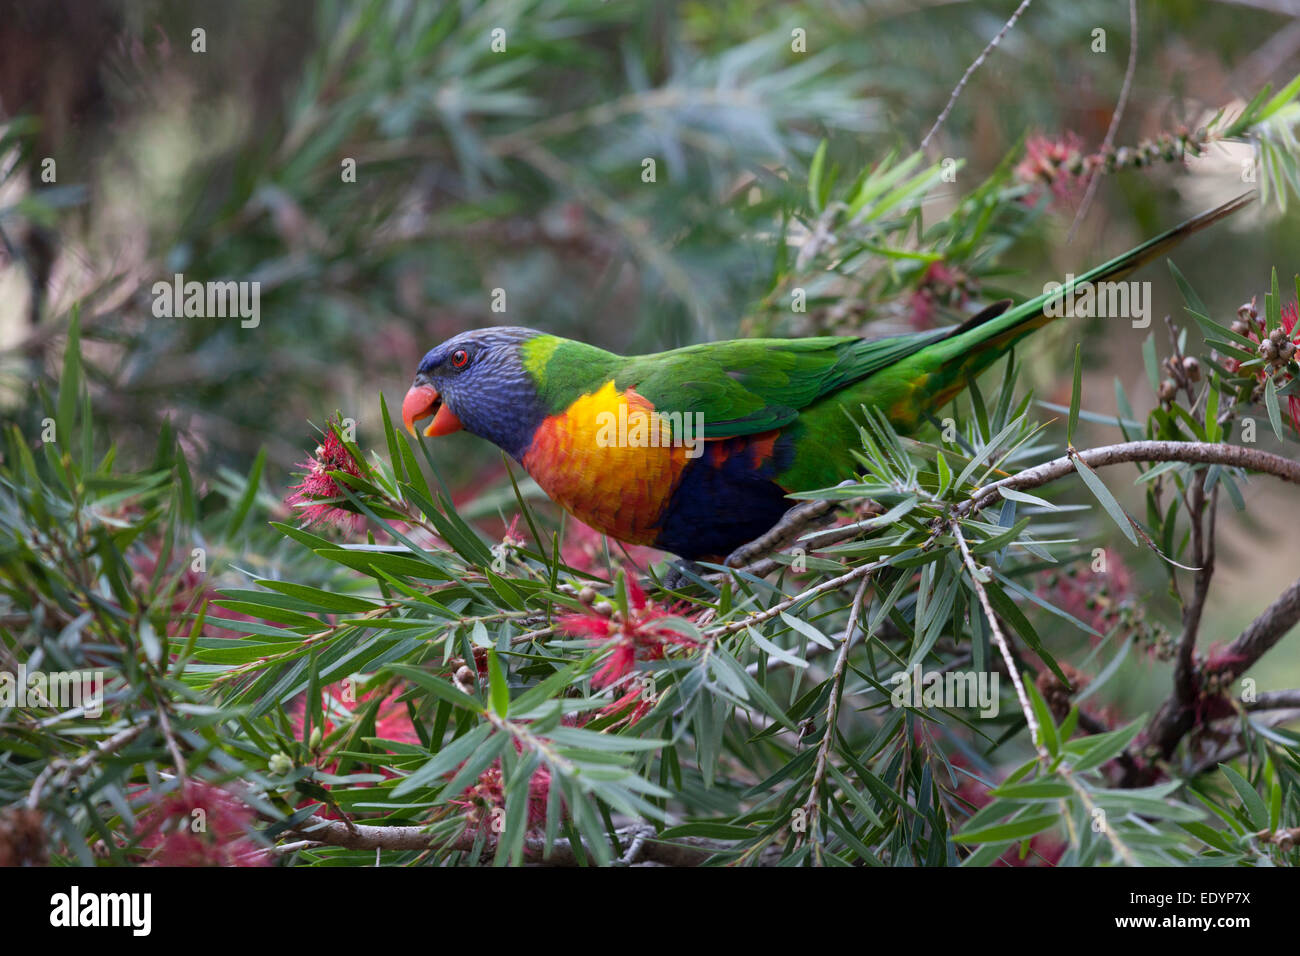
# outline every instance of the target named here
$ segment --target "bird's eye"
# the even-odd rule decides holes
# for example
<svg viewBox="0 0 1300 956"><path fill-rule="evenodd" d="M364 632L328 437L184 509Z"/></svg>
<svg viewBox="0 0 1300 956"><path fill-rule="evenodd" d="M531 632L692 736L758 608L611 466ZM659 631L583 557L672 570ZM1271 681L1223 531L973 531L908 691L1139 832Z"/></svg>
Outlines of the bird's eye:
<svg viewBox="0 0 1300 956"><path fill-rule="evenodd" d="M463 349L459 349L452 353L450 360L452 367L459 370L465 368L469 363L470 357L468 352Z"/></svg>

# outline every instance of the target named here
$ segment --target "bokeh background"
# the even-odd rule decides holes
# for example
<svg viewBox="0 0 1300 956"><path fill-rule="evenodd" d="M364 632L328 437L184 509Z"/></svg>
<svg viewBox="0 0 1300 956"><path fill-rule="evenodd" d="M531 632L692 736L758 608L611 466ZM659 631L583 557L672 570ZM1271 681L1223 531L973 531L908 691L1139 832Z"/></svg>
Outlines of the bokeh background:
<svg viewBox="0 0 1300 956"><path fill-rule="evenodd" d="M624 351L648 351L753 332L806 333L826 327L873 335L916 320L911 295L798 317L769 299L776 264L800 238L783 212L798 204L818 142L850 174L919 144L966 68L1016 7L1014 2L598 2L594 0L233 2L10 0L0 4L0 415L36 432L41 414L36 392L56 381L67 317L78 303L96 411L127 460L151 451L164 418L182 434L199 476L243 471L265 447L271 484L283 487L334 411L357 420L359 445L381 448L379 394L398 402L422 353L456 331L492 324L524 324ZM964 161L958 180L929 198L937 216L1036 134L1097 148L1110 124L1129 56L1129 4L1118 0L1032 5L968 85L927 153ZM1140 5L1136 74L1115 143L1130 145L1249 99L1267 81L1279 87L1300 70L1300 4L1293 0L1147 0ZM1108 176L1071 240L1078 196L1051 204L1001 254L997 279L972 280L969 307L1003 289L1031 295L1047 280L1099 261L1243 188L1233 174L1242 157L1226 149L1199 160ZM1296 574L1295 494L1263 480L1250 483L1245 513L1223 512L1218 577L1202 642L1227 641ZM1286 288L1300 261L1295 214L1257 207L1191 242L1175 258L1221 322L1265 286L1275 264ZM1113 413L1115 378L1124 384L1140 417L1150 407L1137 330L1077 323L1037 337L1024 356L1041 398L1068 402L1068 362L1076 339L1086 344L1085 407ZM261 282L261 325L246 330L234 319L154 319L150 286L178 271L188 278ZM499 454L460 434L441 447L448 475L466 494L505 483ZM1300 679L1300 653L1283 645L1260 686L1294 686ZM1127 551L1136 581L1159 613L1163 581L1146 554ZM1150 266L1157 319L1182 307L1164 266ZM1168 680L1156 663L1117 690L1157 700ZM656 182L642 181L644 158L656 158ZM492 312L493 289L505 289L506 312ZM54 160L55 182L40 179L44 159ZM793 30L804 30L805 52L792 49Z"/></svg>

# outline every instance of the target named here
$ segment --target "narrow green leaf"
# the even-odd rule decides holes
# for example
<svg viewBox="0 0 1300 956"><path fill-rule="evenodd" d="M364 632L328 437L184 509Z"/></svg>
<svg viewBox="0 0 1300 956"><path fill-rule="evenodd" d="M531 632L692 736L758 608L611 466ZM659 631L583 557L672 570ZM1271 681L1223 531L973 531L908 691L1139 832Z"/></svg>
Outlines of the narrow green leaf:
<svg viewBox="0 0 1300 956"><path fill-rule="evenodd" d="M465 694L441 679L423 669L404 664L389 664L384 667L383 671L394 673L411 681L454 706L480 714L485 712L485 708L478 700Z"/></svg>
<svg viewBox="0 0 1300 956"><path fill-rule="evenodd" d="M827 140L823 139L814 154L810 167L808 177L808 192L810 208L815 213L819 213L821 209L821 184L828 144Z"/></svg>
<svg viewBox="0 0 1300 956"><path fill-rule="evenodd" d="M1167 264L1187 306L1193 311L1208 317L1211 313L1194 289L1175 264L1172 259L1168 259Z"/></svg>
<svg viewBox="0 0 1300 956"><path fill-rule="evenodd" d="M1067 798L1074 792L1070 785L1064 782L1049 780L1041 780L1028 783L1011 784L1000 786L989 791L990 795L1013 801L1035 801Z"/></svg>
<svg viewBox="0 0 1300 956"><path fill-rule="evenodd" d="M751 626L746 629L751 640L770 655L792 666L805 669L809 666L809 662L767 640L759 632L756 628Z"/></svg>
<svg viewBox="0 0 1300 956"><path fill-rule="evenodd" d="M783 622L792 629L802 634L810 640L828 650L833 650L837 647L834 642L813 625L781 611L780 616Z"/></svg>
<svg viewBox="0 0 1300 956"><path fill-rule="evenodd" d="M62 376L60 380L56 415L57 425L57 442L65 448L70 447L74 421L78 404L81 374L81 362L79 309L74 308L71 315L63 359ZM91 424L88 420L81 423L83 429L89 429Z"/></svg>
<svg viewBox="0 0 1300 956"><path fill-rule="evenodd" d="M254 502L259 486L266 459L266 451L264 447L259 452L250 470L245 489L234 509L227 525L226 532L227 537L233 537L242 525Z"/></svg>
<svg viewBox="0 0 1300 956"><path fill-rule="evenodd" d="M936 459L936 464L939 483L937 497L942 498L945 496L952 482L952 473L945 457L941 451L938 451Z"/></svg>
<svg viewBox="0 0 1300 956"><path fill-rule="evenodd" d="M1002 497L1009 500L1042 507L1052 511L1058 511L1059 507L1048 500L1005 486L999 486L999 492Z"/></svg>
<svg viewBox="0 0 1300 956"><path fill-rule="evenodd" d="M1077 343L1074 358L1072 392L1067 427L1067 443L1072 446L1074 437L1078 422L1081 399L1081 343Z"/></svg>
<svg viewBox="0 0 1300 956"><path fill-rule="evenodd" d="M1276 383L1270 378L1265 381L1264 389L1265 404L1271 426L1279 441L1284 441L1282 423Z"/></svg>
<svg viewBox="0 0 1300 956"><path fill-rule="evenodd" d="M1269 813L1264 801L1250 783L1228 764L1220 763L1220 768L1240 797L1251 825L1255 830L1262 830L1268 827Z"/></svg>
<svg viewBox="0 0 1300 956"><path fill-rule="evenodd" d="M498 655L495 649L489 648L487 652L490 694L493 710L503 718L508 714L510 698L507 680Z"/></svg>
<svg viewBox="0 0 1300 956"><path fill-rule="evenodd" d="M954 834L953 841L961 843L988 843L1020 839L1031 836L1045 830L1061 819L1058 813L1023 817L1009 822Z"/></svg>
<svg viewBox="0 0 1300 956"><path fill-rule="evenodd" d="M1034 682L1025 680L1025 688L1039 725L1040 742L1054 758L1060 753L1060 736L1053 715Z"/></svg>
<svg viewBox="0 0 1300 956"><path fill-rule="evenodd" d="M1145 340L1142 347L1142 353L1144 365L1152 394L1156 394L1159 390L1160 381L1158 361L1157 360L1154 333L1150 333Z"/></svg>
<svg viewBox="0 0 1300 956"><path fill-rule="evenodd" d="M1122 729L1085 739L1089 745L1072 764L1073 769L1079 773L1098 767L1122 753L1141 731L1145 723L1144 719L1137 719Z"/></svg>
<svg viewBox="0 0 1300 956"><path fill-rule="evenodd" d="M1137 545L1138 541L1135 531L1125 513L1117 501L1094 471L1076 456L1074 462L1077 470L1086 485L1104 509L1132 544Z"/></svg>

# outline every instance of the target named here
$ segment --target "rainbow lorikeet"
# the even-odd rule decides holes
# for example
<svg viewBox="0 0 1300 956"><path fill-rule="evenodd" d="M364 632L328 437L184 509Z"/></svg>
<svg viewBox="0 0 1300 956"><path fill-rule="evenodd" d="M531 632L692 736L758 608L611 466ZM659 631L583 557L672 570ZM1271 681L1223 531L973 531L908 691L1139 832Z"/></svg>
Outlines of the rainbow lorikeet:
<svg viewBox="0 0 1300 956"><path fill-rule="evenodd" d="M1042 294L1014 308L1002 302L957 326L871 340L854 337L737 340L696 345L644 356L621 356L587 344L525 328L495 327L461 333L426 353L403 403L403 421L414 436L414 422L433 416L425 435L442 436L462 428L497 445L519 462L552 499L592 528L623 542L654 546L689 560L719 560L771 528L794 503L786 494L830 487L853 475L859 436L851 417L863 405L879 409L900 432L912 431L1027 334L1051 321L1043 310L1065 290ZM1073 286L1117 279L1249 201L1245 195L1197 217L1078 277Z"/></svg>

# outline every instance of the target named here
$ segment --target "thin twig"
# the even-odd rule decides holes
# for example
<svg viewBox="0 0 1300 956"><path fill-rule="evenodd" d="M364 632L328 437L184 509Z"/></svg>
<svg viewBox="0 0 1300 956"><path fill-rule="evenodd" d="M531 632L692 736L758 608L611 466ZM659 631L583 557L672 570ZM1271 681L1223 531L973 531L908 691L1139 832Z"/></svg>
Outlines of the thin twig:
<svg viewBox="0 0 1300 956"><path fill-rule="evenodd" d="M1112 148L1121 118L1125 110L1137 64L1138 40L1137 0L1130 0L1129 5L1130 33L1129 56L1123 83L1116 106L1099 152L1104 155ZM1093 200L1101 178L1101 169L1096 169L1090 177L1083 198L1066 237L1067 244L1072 242Z"/></svg>
<svg viewBox="0 0 1300 956"><path fill-rule="evenodd" d="M1195 651L1200 625L1214 570L1213 526L1217 513L1217 486L1207 505L1203 482L1195 479L1192 483L1191 500L1188 506L1191 521L1192 543L1192 559L1196 569L1191 598L1183 609L1183 634L1179 643L1175 665L1174 689L1182 704L1190 707L1196 696L1197 690L1195 674ZM1208 510L1209 530L1205 529Z"/></svg>
<svg viewBox="0 0 1300 956"><path fill-rule="evenodd" d="M744 629L749 626L767 621L800 602L837 589L848 583L859 579L888 564L890 559L883 559L857 567L846 573L823 582L792 597L778 603L763 611L752 613L736 621L710 629L705 635L707 639L712 640ZM934 539L933 537L922 546L923 551Z"/></svg>
<svg viewBox="0 0 1300 956"><path fill-rule="evenodd" d="M1012 681L1036 751L1045 767L1051 767L1053 759L1042 738L1041 729L1029 700L1022 678L1011 654L1009 644L994 613L980 577L980 573L968 547L959 521L953 520L951 525L995 643L998 647ZM1054 769L1073 789L1091 817L1096 808L1089 792L1075 777L1068 764L1061 763ZM1118 837L1110 826L1103 830L1115 851L1129 865L1136 865L1136 860L1131 851Z"/></svg>
<svg viewBox="0 0 1300 956"><path fill-rule="evenodd" d="M820 814L820 796L824 787L830 751L834 743L837 731L838 713L847 665L848 655L857 626L864 595L869 579L864 578L858 588L852 601L849 621L840 644L834 669L825 719L826 723L822 739L819 743L815 767L808 799L804 807L806 824L798 842L802 845L816 829Z"/></svg>
<svg viewBox="0 0 1300 956"><path fill-rule="evenodd" d="M146 721L127 728L100 743L92 750L72 761L51 761L42 771L32 786L27 799L27 807L34 809L39 805L42 792L52 775L59 770L63 771L60 781L60 786L65 787L76 777L90 768L97 759L117 751L137 738L149 725Z"/></svg>
<svg viewBox="0 0 1300 956"><path fill-rule="evenodd" d="M1032 0L1023 0L1001 29L971 64L967 69L952 92L944 108L929 131L921 141L919 149L924 152L932 138L947 119L958 98L973 74L984 62L989 55L1000 43L1030 4Z"/></svg>
<svg viewBox="0 0 1300 956"><path fill-rule="evenodd" d="M1051 757L1042 740L1041 730L1024 686L1023 680L1011 654L1010 647L992 607L980 576L980 571L970 552L959 522L953 521L951 525L964 561L971 575L973 585L991 631L993 639L999 650L1013 685L1029 730L1034 747L1043 760L1050 763Z"/></svg>

